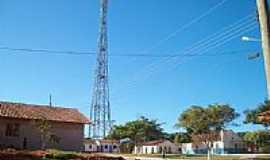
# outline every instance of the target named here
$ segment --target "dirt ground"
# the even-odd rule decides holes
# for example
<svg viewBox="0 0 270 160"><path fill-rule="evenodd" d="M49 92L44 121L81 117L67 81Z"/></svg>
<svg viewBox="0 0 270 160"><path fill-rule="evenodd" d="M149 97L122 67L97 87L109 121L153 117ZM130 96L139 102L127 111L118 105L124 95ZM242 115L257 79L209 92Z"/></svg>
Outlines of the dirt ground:
<svg viewBox="0 0 270 160"><path fill-rule="evenodd" d="M120 157L111 157L100 155L88 154L82 153L68 152L58 151L60 152L41 151L42 150L34 151L18 151L10 149L8 150L0 151L0 160L124 160L124 158Z"/></svg>

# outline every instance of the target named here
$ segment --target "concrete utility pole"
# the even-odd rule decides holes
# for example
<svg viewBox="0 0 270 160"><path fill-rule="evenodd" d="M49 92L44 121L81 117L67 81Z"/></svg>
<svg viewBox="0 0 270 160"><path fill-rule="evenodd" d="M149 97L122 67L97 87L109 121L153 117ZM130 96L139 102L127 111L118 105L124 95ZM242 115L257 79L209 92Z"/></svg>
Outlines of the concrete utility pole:
<svg viewBox="0 0 270 160"><path fill-rule="evenodd" d="M268 4L267 0L257 0L257 5L259 17L261 34L262 44L263 53L264 57L264 62L265 70L267 85L267 98L270 99L270 42L269 21L268 8Z"/></svg>

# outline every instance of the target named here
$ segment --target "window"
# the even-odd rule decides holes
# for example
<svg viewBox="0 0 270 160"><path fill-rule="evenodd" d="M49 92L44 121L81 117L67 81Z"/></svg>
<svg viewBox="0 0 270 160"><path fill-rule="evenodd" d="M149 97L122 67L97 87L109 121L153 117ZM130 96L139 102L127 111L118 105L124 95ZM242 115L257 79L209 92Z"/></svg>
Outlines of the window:
<svg viewBox="0 0 270 160"><path fill-rule="evenodd" d="M113 146L111 145L109 145L109 152L112 152L113 150Z"/></svg>
<svg viewBox="0 0 270 160"><path fill-rule="evenodd" d="M153 155L154 153L154 147L152 147L151 152Z"/></svg>
<svg viewBox="0 0 270 160"><path fill-rule="evenodd" d="M19 135L19 129L20 125L16 123L17 124L7 124L6 127L5 135L8 137L18 137Z"/></svg>
<svg viewBox="0 0 270 160"><path fill-rule="evenodd" d="M107 149L108 149L108 145L105 145L104 148Z"/></svg>
<svg viewBox="0 0 270 160"><path fill-rule="evenodd" d="M116 149L118 147L115 145L114 144L113 149Z"/></svg>
<svg viewBox="0 0 270 160"><path fill-rule="evenodd" d="M50 137L49 141L54 144L59 144L60 142L60 137L59 137L55 135L50 135Z"/></svg>
<svg viewBox="0 0 270 160"><path fill-rule="evenodd" d="M159 150L160 155L163 151L162 147L160 145Z"/></svg>
<svg viewBox="0 0 270 160"><path fill-rule="evenodd" d="M92 144L89 144L89 149L92 149Z"/></svg>
<svg viewBox="0 0 270 160"><path fill-rule="evenodd" d="M168 153L172 153L172 150L170 146L168 149Z"/></svg>
<svg viewBox="0 0 270 160"><path fill-rule="evenodd" d="M27 149L27 138L24 138L23 141L23 149Z"/></svg>

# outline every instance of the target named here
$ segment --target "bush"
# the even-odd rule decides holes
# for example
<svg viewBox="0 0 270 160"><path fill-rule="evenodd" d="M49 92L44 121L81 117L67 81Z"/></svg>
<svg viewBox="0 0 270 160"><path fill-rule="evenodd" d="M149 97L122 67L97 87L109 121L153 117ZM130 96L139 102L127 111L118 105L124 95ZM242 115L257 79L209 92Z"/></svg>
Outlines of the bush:
<svg viewBox="0 0 270 160"><path fill-rule="evenodd" d="M270 153L270 145L268 145L261 147L260 150L261 153Z"/></svg>
<svg viewBox="0 0 270 160"><path fill-rule="evenodd" d="M75 154L69 154L60 153L56 154L50 154L46 155L46 158L60 160L67 160L71 159L80 158Z"/></svg>

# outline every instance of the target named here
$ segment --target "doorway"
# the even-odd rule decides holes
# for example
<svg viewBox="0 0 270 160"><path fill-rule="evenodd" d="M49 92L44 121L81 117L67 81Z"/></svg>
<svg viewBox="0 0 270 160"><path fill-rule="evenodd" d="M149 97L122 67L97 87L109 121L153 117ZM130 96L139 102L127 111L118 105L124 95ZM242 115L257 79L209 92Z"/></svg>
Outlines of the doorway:
<svg viewBox="0 0 270 160"><path fill-rule="evenodd" d="M27 149L27 138L24 138L23 141L23 148L24 150Z"/></svg>

